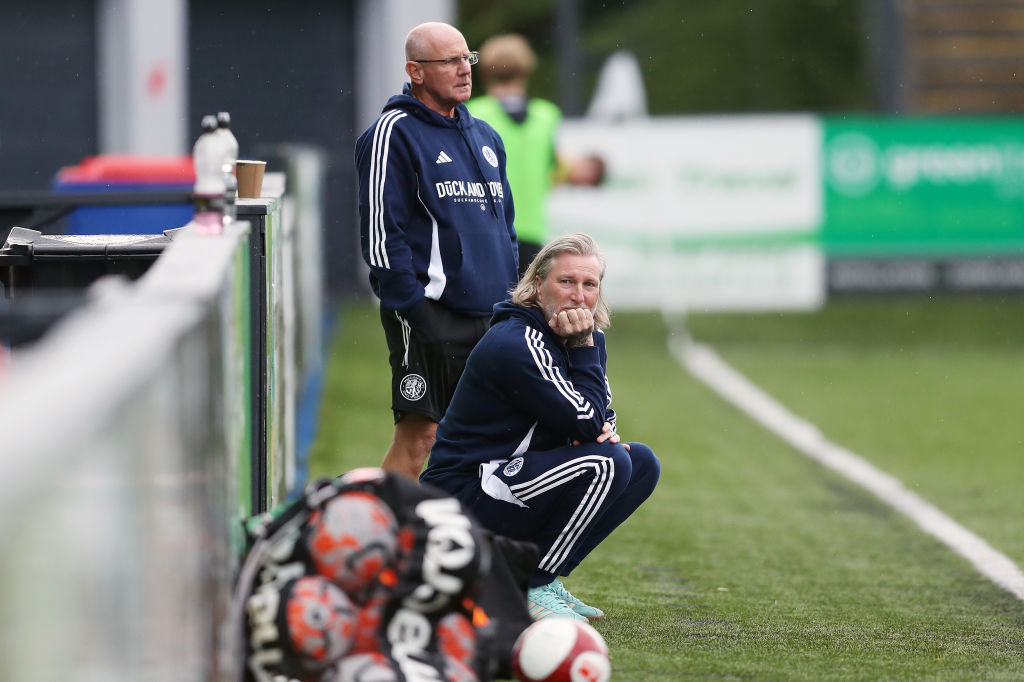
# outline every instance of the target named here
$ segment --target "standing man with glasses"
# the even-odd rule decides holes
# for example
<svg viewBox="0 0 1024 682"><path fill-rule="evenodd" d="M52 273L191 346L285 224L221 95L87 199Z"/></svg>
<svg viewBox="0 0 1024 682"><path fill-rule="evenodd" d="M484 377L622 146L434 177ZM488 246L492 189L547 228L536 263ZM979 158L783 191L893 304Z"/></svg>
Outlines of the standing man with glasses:
<svg viewBox="0 0 1024 682"><path fill-rule="evenodd" d="M358 173L361 247L373 290L378 297L392 373L392 408L395 420L394 437L381 466L417 479L434 441L437 425L445 413L470 352L487 329L493 305L505 299L517 280L518 258L512 198L506 175L506 154L501 138L488 124L472 117L463 104L472 94L472 67L478 60L459 31L448 24L430 22L411 29L405 43L407 83L401 93L390 98L376 121L357 139L355 159Z"/></svg>

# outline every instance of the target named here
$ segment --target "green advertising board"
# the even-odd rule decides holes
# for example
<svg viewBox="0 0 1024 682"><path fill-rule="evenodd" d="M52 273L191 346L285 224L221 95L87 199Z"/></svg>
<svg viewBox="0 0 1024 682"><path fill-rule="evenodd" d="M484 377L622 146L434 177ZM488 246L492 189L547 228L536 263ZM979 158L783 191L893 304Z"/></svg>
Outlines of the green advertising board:
<svg viewBox="0 0 1024 682"><path fill-rule="evenodd" d="M821 240L829 258L933 258L1024 254L1024 118L904 118L826 117L824 131L825 214Z"/></svg>

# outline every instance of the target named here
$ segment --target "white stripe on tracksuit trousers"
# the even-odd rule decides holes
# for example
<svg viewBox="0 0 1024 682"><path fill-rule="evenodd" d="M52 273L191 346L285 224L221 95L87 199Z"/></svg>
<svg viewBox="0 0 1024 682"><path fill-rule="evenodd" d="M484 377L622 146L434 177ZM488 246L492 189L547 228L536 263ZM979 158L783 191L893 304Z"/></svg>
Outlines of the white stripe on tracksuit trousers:
<svg viewBox="0 0 1024 682"><path fill-rule="evenodd" d="M568 523L538 565L540 570L557 574L558 567L567 558L583 531L593 523L596 513L607 496L614 478L614 461L606 457L585 456L564 463L527 482L509 487L516 497L527 504L529 500L571 480L591 469L595 472L594 478Z"/></svg>

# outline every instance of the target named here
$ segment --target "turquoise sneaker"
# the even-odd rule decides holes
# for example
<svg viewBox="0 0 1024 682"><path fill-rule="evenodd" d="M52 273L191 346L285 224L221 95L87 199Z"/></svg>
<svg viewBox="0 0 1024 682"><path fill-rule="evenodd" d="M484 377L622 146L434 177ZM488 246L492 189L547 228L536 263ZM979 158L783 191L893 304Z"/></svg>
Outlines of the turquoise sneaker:
<svg viewBox="0 0 1024 682"><path fill-rule="evenodd" d="M559 579L555 579L548 587L568 605L571 610L589 620L599 620L605 617L604 612L598 608L587 605L581 600L570 593L563 585Z"/></svg>
<svg viewBox="0 0 1024 682"><path fill-rule="evenodd" d="M587 618L575 612L558 594L553 587L557 581L543 586L528 589L527 594L528 610L531 617L535 622L548 617L564 617L586 622Z"/></svg>

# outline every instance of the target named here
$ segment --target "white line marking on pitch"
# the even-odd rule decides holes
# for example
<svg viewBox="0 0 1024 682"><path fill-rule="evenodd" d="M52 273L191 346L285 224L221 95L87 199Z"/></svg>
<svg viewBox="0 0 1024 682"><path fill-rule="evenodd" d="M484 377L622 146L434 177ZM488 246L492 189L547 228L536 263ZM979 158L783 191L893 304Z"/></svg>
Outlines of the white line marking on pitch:
<svg viewBox="0 0 1024 682"><path fill-rule="evenodd" d="M923 529L969 561L985 576L1020 599L1024 601L1024 573L1007 557L993 548L982 539L904 486L901 481L879 469L852 452L827 440L814 425L796 416L720 358L711 348L691 341L681 333L670 336L669 347L675 358L694 375L723 397L801 452L858 484L913 520Z"/></svg>

